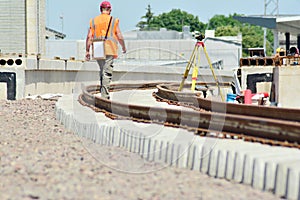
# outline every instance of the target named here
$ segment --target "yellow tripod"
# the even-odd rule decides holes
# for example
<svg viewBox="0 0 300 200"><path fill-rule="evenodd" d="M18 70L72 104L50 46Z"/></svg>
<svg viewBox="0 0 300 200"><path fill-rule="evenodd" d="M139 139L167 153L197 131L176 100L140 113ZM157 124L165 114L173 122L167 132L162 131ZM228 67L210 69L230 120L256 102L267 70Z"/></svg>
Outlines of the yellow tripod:
<svg viewBox="0 0 300 200"><path fill-rule="evenodd" d="M224 97L222 94L220 87L219 82L216 75L215 76L214 70L212 66L212 64L207 52L206 48L203 41L204 37L205 36L201 35L197 37L196 36L197 41L194 49L189 60L185 71L180 85L178 91L182 91L184 84L184 83L188 76L190 70L193 65L192 82L191 90L194 91L195 91L195 89L198 73L200 61L200 56L199 47L202 47L204 52L210 68L212 72L212 74L218 88L218 91L220 95L223 102L225 101Z"/></svg>

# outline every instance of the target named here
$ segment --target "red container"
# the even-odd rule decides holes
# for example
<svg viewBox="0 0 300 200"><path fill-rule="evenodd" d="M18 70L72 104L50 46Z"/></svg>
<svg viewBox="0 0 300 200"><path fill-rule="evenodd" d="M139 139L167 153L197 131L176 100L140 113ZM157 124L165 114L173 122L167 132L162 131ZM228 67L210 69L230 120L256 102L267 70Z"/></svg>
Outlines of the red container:
<svg viewBox="0 0 300 200"><path fill-rule="evenodd" d="M244 104L252 104L252 93L250 89L248 89L244 91Z"/></svg>

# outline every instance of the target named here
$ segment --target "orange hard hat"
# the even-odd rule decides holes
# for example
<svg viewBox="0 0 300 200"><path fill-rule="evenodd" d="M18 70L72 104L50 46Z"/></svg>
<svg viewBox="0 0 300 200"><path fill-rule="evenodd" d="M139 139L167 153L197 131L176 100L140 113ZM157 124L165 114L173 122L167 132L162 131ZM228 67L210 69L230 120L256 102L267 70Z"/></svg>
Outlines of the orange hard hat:
<svg viewBox="0 0 300 200"><path fill-rule="evenodd" d="M103 1L100 5L100 9L105 8L111 8L111 6L110 2L106 1Z"/></svg>

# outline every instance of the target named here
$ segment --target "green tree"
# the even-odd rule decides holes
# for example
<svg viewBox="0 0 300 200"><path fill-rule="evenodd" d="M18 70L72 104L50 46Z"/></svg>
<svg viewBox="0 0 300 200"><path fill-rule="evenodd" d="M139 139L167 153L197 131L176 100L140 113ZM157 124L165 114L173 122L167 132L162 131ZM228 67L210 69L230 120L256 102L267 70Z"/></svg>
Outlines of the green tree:
<svg viewBox="0 0 300 200"><path fill-rule="evenodd" d="M146 19L146 21L141 21L136 25L139 29L140 27L140 30L150 30L151 28L152 21L154 16L154 14L151 10L151 6L149 4L147 8L146 7L147 12L146 12L145 16L142 16L141 19Z"/></svg>
<svg viewBox="0 0 300 200"><path fill-rule="evenodd" d="M197 31L202 31L204 30L206 25L204 23L200 22L198 16L193 16L193 15L179 9L174 9L167 13L163 13L157 16L150 16L154 18L152 18L146 22L142 21L139 22L136 26L142 30L157 30L161 28L165 28L169 30L171 30L182 31L182 27L185 26L190 26L190 30L192 31L199 30ZM146 15L141 18L145 18ZM147 25L148 29L145 28ZM151 6L148 6L148 10L149 8ZM146 19L150 19L149 17Z"/></svg>
<svg viewBox="0 0 300 200"><path fill-rule="evenodd" d="M209 21L208 25L208 29L213 29L215 30L215 34L217 37L222 36L235 36L241 33L243 37L242 45L244 50L243 52L243 56L247 56L247 49L250 48L259 47L263 47L264 36L264 32L262 27L252 25L245 23L241 23L233 18L233 16L237 16L237 14L233 14L235 15L229 15L229 17L227 17L223 15L216 15L212 18ZM267 55L271 55L272 53L273 34L269 29L267 32Z"/></svg>
<svg viewBox="0 0 300 200"><path fill-rule="evenodd" d="M143 20L139 22L136 26L141 30L158 30L161 28L165 28L169 30L175 30L181 32L183 26L190 26L191 32L198 31L204 33L206 29L215 30L215 34L217 37L222 36L237 36L240 32L243 37L242 45L244 50L243 52L243 56L247 55L246 48L263 47L264 36L264 32L262 27L252 25L244 23L238 21L233 18L234 16L238 16L238 14L229 15L228 17L223 15L216 15L209 20L208 24L200 23L198 16L193 16L193 15L179 9L173 9L167 13L163 13L157 16L152 13L150 4L148 5L146 14L142 18ZM267 55L272 55L272 45L274 40L272 32L269 29L267 32Z"/></svg>
<svg viewBox="0 0 300 200"><path fill-rule="evenodd" d="M208 24L207 29L215 30L216 29L219 27L225 27L223 26L232 27L240 27L242 24L238 21L233 18L233 16L237 16L237 14L233 14L235 15L229 15L229 17L227 17L223 15L216 15L210 19Z"/></svg>
<svg viewBox="0 0 300 200"><path fill-rule="evenodd" d="M239 27L225 26L219 26L221 27L217 27L215 31L215 36L235 36L239 34L240 33L240 29Z"/></svg>

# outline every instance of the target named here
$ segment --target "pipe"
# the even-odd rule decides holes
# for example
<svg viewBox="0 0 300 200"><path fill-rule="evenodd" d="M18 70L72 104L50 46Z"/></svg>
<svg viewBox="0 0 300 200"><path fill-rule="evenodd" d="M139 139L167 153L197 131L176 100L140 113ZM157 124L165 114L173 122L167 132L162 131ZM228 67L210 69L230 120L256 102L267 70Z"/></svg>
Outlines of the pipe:
<svg viewBox="0 0 300 200"><path fill-rule="evenodd" d="M6 63L7 61L3 59L0 60L0 65L6 65Z"/></svg>
<svg viewBox="0 0 300 200"><path fill-rule="evenodd" d="M290 33L288 32L285 33L286 39L286 50L287 52L290 48Z"/></svg>
<svg viewBox="0 0 300 200"><path fill-rule="evenodd" d="M22 65L22 61L23 63L22 59L16 59L15 61L16 65Z"/></svg>
<svg viewBox="0 0 300 200"><path fill-rule="evenodd" d="M8 59L7 61L7 65L12 66L14 64L14 60L12 59Z"/></svg>

